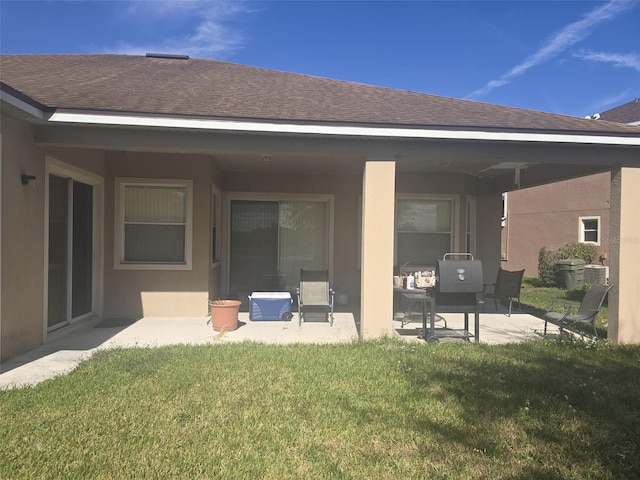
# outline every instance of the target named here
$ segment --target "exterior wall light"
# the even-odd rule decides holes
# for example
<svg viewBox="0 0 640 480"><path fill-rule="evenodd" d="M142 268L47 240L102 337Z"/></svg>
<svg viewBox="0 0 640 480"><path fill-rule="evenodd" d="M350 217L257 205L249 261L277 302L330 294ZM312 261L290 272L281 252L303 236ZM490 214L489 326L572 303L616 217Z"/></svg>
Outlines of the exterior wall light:
<svg viewBox="0 0 640 480"><path fill-rule="evenodd" d="M29 184L30 181L35 181L37 176L33 175L21 174L21 182L24 186L25 185Z"/></svg>

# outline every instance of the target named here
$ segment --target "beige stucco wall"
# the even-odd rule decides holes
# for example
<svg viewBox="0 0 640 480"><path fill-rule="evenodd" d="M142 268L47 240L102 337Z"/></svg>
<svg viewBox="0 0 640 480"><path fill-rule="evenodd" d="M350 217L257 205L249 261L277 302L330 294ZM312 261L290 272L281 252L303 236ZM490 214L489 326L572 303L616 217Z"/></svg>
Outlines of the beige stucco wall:
<svg viewBox="0 0 640 480"><path fill-rule="evenodd" d="M2 276L2 359L8 358L42 343L43 339L44 244L44 151L33 144L31 127L3 114L1 122L2 136ZM25 186L21 184L20 175L24 173L37 176L37 180Z"/></svg>
<svg viewBox="0 0 640 480"><path fill-rule="evenodd" d="M410 172L398 172L396 176L396 193L406 193L459 194L467 192L471 189L466 175L462 174L441 174Z"/></svg>
<svg viewBox="0 0 640 480"><path fill-rule="evenodd" d="M483 267L484 283L495 283L498 271L501 266L500 255L500 222L502 207L502 203L501 194L485 192L476 196L477 206L477 219L476 234L477 238L476 259L481 260Z"/></svg>
<svg viewBox="0 0 640 480"><path fill-rule="evenodd" d="M361 326L360 336L364 339L376 338L392 334L393 302L392 278L393 274L393 264L395 189L395 161L367 161L363 178L362 227Z"/></svg>
<svg viewBox="0 0 640 480"><path fill-rule="evenodd" d="M45 159L49 157L100 175L104 172L104 154L100 151L40 148L34 144L32 125L2 114L2 155L3 159L2 184L3 195L2 208L2 307L1 356L5 359L29 349L43 342L47 336L44 319L45 259L46 240L44 236L45 230ZM36 180L22 186L20 175L24 173L36 176Z"/></svg>
<svg viewBox="0 0 640 480"><path fill-rule="evenodd" d="M105 176L105 152L101 150L62 148L46 147L45 150L46 155L51 158L93 174L103 177Z"/></svg>
<svg viewBox="0 0 640 480"><path fill-rule="evenodd" d="M162 153L108 152L106 156L105 215L105 246L104 317L121 316L136 318L155 316L205 316L207 312L207 300L209 296L210 252L211 160L208 156ZM182 271L142 270L114 270L114 181L116 177L138 178L185 179L193 180L193 229L192 270Z"/></svg>
<svg viewBox="0 0 640 480"><path fill-rule="evenodd" d="M640 168L623 168L612 171L611 180L611 227L610 250L611 260L610 279L614 286L609 295L609 316L608 339L613 342L620 343L640 343L640 277L637 270L640 265L640 225L638 211L640 203Z"/></svg>

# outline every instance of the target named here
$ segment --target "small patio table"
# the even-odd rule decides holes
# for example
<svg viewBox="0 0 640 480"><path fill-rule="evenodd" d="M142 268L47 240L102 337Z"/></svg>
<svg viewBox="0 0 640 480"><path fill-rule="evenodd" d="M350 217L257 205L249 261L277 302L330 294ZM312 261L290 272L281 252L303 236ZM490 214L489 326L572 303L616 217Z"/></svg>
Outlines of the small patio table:
<svg viewBox="0 0 640 480"><path fill-rule="evenodd" d="M406 302L405 313L401 321L401 326L404 327L410 321L406 321L406 318L409 314L408 309L415 298L419 298L427 294L426 288L419 288L409 289L402 287L393 287L394 297L394 317L396 312L400 311L403 301L403 299L405 304Z"/></svg>

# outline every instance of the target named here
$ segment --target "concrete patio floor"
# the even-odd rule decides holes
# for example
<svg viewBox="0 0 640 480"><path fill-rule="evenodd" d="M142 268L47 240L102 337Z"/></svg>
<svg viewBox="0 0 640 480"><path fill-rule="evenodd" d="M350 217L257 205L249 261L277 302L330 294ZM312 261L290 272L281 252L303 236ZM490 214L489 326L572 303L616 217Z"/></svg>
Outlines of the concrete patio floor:
<svg viewBox="0 0 640 480"><path fill-rule="evenodd" d="M194 318L145 318L135 321L123 319L107 319L102 322L90 321L83 325L68 327L52 334L47 342L23 354L3 362L0 366L0 389L31 385L73 371L81 361L89 357L97 350L134 347L151 347L175 344L215 344L232 342L253 341L271 344L304 343L348 343L358 340L358 315L345 309L336 313L333 326L325 322L307 322L299 326L296 312L292 321L250 321L248 312L240 312L238 329L230 332L214 332L204 317ZM503 312L481 313L480 320L480 343L497 344L527 341L541 338L544 322L538 318L524 313L515 313L509 318ZM418 337L421 326L420 318L416 316L411 323L402 326L399 320L393 320L394 334L407 341L426 343ZM445 314L449 328L458 329L463 327L463 314ZM551 325L549 334L557 334L557 328ZM472 326L473 318L469 318Z"/></svg>

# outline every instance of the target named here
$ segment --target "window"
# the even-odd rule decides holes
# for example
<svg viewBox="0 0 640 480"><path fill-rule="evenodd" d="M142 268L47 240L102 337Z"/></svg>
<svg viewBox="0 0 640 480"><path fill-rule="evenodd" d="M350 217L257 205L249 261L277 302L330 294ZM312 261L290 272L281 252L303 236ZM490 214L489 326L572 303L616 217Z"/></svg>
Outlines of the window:
<svg viewBox="0 0 640 480"><path fill-rule="evenodd" d="M579 233L580 243L589 243L597 245L600 245L600 216L595 216L591 217L579 217L579 225L580 231Z"/></svg>
<svg viewBox="0 0 640 480"><path fill-rule="evenodd" d="M117 179L116 211L118 212L116 228L116 269L191 269L192 182L185 180L159 180Z"/></svg>
<svg viewBox="0 0 640 480"><path fill-rule="evenodd" d="M397 200L396 209L396 265L434 265L436 260L442 258L445 253L452 251L454 200L448 199L405 198Z"/></svg>

